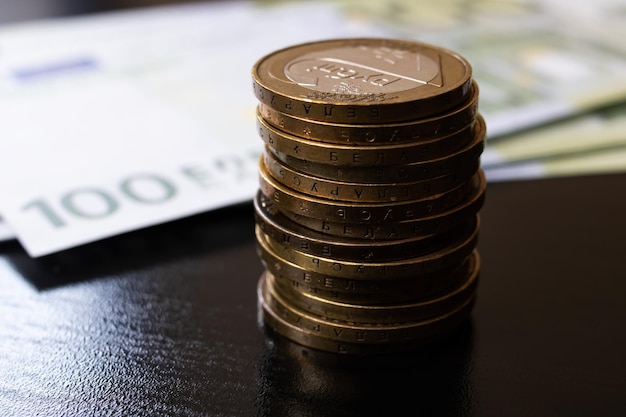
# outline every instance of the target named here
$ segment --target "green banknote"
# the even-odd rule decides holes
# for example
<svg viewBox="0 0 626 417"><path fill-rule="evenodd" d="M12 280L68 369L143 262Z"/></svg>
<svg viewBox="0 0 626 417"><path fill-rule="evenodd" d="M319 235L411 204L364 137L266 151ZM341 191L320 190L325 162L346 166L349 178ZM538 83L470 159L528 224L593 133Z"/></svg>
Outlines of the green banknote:
<svg viewBox="0 0 626 417"><path fill-rule="evenodd" d="M385 27L392 36L413 38L443 46L463 54L472 62L475 78L480 86L480 108L487 121L489 139L553 120L584 112L609 104L626 100L626 48L625 35L626 7L623 1L599 0L590 5L585 2L568 2L556 0L503 0L499 1L479 0L441 0L436 2L391 0L375 2L363 2L355 0L337 1L343 11L354 19Z"/></svg>

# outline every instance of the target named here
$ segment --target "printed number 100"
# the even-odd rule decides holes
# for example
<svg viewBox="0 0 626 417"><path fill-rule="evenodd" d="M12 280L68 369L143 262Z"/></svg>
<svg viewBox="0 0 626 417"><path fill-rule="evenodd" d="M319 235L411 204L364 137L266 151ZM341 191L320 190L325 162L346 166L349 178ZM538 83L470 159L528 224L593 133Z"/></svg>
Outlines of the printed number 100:
<svg viewBox="0 0 626 417"><path fill-rule="evenodd" d="M110 192L97 188L83 188L68 192L61 197L60 205L67 216L85 219L99 219L108 217L120 209L120 202ZM143 204L159 204L172 199L177 193L176 187L169 181L156 175L136 175L121 182L119 188L123 197L133 202ZM66 222L60 211L56 211L45 199L37 199L25 205L22 210L38 210L51 225L58 228L65 226Z"/></svg>

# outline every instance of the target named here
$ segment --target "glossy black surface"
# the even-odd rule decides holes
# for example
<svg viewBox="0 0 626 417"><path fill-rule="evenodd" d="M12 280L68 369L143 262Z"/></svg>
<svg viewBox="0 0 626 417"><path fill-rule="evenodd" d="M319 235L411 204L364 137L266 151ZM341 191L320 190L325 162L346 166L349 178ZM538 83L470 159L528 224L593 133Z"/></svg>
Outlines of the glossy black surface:
<svg viewBox="0 0 626 417"><path fill-rule="evenodd" d="M625 355L626 288L624 250L626 199L623 194L626 175L615 175L489 185L487 204L482 212L480 251L483 259L478 303L471 320L451 338L419 351L391 357L367 359L333 355L305 349L258 327L255 287L262 268L254 249L252 205L246 204L128 234L37 260L29 258L17 243L0 244L0 407L4 415L31 416L183 415L187 416L322 415L579 416L622 416L626 413Z"/></svg>

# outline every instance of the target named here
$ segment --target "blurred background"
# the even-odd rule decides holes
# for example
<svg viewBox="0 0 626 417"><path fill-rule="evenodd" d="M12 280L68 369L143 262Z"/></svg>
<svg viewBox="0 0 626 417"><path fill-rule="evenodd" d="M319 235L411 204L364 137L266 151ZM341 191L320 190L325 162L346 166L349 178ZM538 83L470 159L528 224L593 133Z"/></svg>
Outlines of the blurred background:
<svg viewBox="0 0 626 417"><path fill-rule="evenodd" d="M83 14L109 10L169 4L180 3L184 1L168 0L56 0L21 0L17 1L7 0L0 0L0 23L15 22L45 18L53 16L62 16Z"/></svg>
<svg viewBox="0 0 626 417"><path fill-rule="evenodd" d="M0 0L0 114L4 115L0 157L0 183L4 200L0 201L0 240L13 235L5 225L21 215L20 208L48 189L66 191L80 184L98 184L104 178L121 177L130 171L186 164L200 155L231 153L230 158L259 152L261 145L254 128L255 101L250 86L250 70L257 59L275 49L302 42L335 37L390 37L415 39L457 51L472 63L474 78L480 87L480 111L487 123L487 145L480 161L489 182L626 172L626 0L571 2L563 0L391 0L368 2L357 0L315 1L222 1L202 2L154 0ZM236 163L243 169L219 172L224 190L212 194L209 207L196 206L195 212L251 198L256 183L254 157ZM184 210L153 219L157 222L185 215Z"/></svg>
<svg viewBox="0 0 626 417"><path fill-rule="evenodd" d="M0 0L0 24L22 22L61 16L86 15L104 11L133 9L178 4L237 3L251 9L265 6L274 9L272 13L285 14L285 19L302 20L301 11L289 7L296 3L314 5L307 10L315 14L302 28L311 37L325 38L334 34L316 26L316 20L325 13L332 15L331 21L361 27L353 33L414 38L450 48L466 56L474 67L475 77L481 86L481 110L488 122L490 145L483 159L484 168L489 168L491 181L621 171L626 170L626 140L624 134L626 107L621 105L626 99L626 49L625 42L626 0L604 0L572 3L564 0L442 0L437 2L392 0L365 2L354 0L319 1L280 1L212 2L161 0ZM258 36L276 38L275 30L267 26ZM252 46L240 43L241 52ZM283 43L289 44L289 37L285 34ZM230 23L237 27L236 15ZM553 124L567 119L567 123Z"/></svg>

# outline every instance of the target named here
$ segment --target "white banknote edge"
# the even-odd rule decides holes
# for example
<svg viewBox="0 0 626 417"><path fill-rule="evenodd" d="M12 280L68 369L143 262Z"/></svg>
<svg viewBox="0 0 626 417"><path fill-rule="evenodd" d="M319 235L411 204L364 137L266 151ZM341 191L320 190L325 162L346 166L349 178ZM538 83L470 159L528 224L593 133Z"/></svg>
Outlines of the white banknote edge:
<svg viewBox="0 0 626 417"><path fill-rule="evenodd" d="M573 177L587 175L620 173L626 171L626 146L621 148L602 150L574 155L523 162L495 167L488 167L484 168L486 177L489 182L498 182L563 177Z"/></svg>
<svg viewBox="0 0 626 417"><path fill-rule="evenodd" d="M0 242L12 240L16 238L15 232L11 229L9 225L2 219L0 217Z"/></svg>
<svg viewBox="0 0 626 417"><path fill-rule="evenodd" d="M6 123L2 128L14 135L2 139L10 145L0 156L0 187L3 191L0 213L30 255L37 257L128 231L251 199L258 187L257 160L246 159L243 155L258 153L263 146L254 129L254 99L249 81L252 64L262 55L286 45L328 37L381 36L370 28L351 24L324 5L297 4L277 9L236 2L231 4L212 4L170 7L58 20L9 27L1 31L0 110ZM296 16L306 16L315 31L304 29ZM246 32L232 25L232 20L246 25ZM281 30L261 30L278 26Z"/></svg>
<svg viewBox="0 0 626 417"><path fill-rule="evenodd" d="M626 103L618 106L610 107L533 129L506 136L495 140L489 141L481 157L482 167L491 167L565 155L572 155L604 149L621 147L626 146Z"/></svg>
<svg viewBox="0 0 626 417"><path fill-rule="evenodd" d="M95 187L78 189L73 198L74 215L63 208L58 198L66 189L50 190L39 195L36 205L30 204L28 210L11 210L6 212L6 218L11 220L11 227L16 226L20 242L30 256L37 257L145 227L170 221L249 200L259 186L255 170L225 176L214 182L205 174L209 167L193 161L134 176L130 182L122 178L101 179ZM121 183L129 185L128 189L134 198L120 192ZM115 202L115 206L103 204L102 194ZM255 168L257 164L249 163L246 168ZM123 216L115 216L123 210ZM44 203L48 214L42 208ZM87 198L94 200L90 203Z"/></svg>

